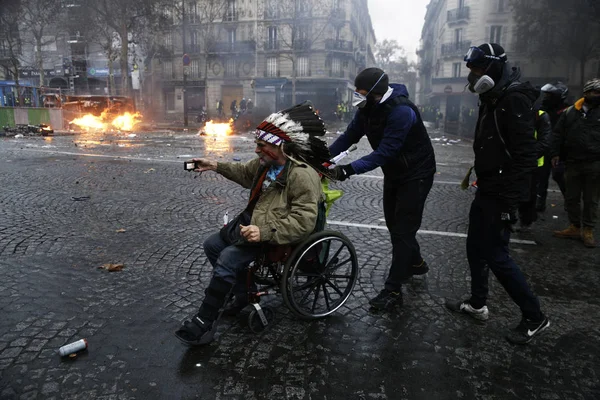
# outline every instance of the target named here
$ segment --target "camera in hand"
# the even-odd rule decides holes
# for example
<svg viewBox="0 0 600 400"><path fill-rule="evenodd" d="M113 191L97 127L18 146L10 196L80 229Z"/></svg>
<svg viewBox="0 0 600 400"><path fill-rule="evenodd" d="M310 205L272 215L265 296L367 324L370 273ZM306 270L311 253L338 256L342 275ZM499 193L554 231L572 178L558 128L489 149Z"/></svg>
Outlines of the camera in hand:
<svg viewBox="0 0 600 400"><path fill-rule="evenodd" d="M184 164L184 170L189 171L191 171L197 168L196 162L192 161L185 161Z"/></svg>

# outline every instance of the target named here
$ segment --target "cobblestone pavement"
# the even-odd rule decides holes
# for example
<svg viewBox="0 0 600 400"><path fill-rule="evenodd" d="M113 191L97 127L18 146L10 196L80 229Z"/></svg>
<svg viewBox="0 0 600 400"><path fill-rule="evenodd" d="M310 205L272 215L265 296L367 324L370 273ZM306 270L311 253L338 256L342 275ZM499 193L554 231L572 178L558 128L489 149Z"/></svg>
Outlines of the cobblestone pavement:
<svg viewBox="0 0 600 400"><path fill-rule="evenodd" d="M334 205L329 219L341 224L329 226L347 235L357 248L361 276L347 304L330 318L308 322L294 318L276 295L269 301L278 314L272 328L260 334L251 334L243 320L229 319L220 324L217 340L205 348L187 349L172 334L182 320L196 311L212 271L201 249L203 238L218 228L224 212L242 209L246 191L210 172L198 176L183 170L181 161L193 155L205 155L228 161L253 158L251 138L235 137L225 140L165 132L152 134L3 139L0 143L0 399L556 399L600 399L600 303L598 299L599 251L584 248L580 242L554 239L549 232L567 225L559 194L551 192L549 209L530 234L514 237L524 241L512 244L512 252L529 279L551 321L551 328L531 345L523 347L510 346L503 338L506 327L519 321L519 312L493 277L490 283L490 320L483 326L448 313L443 306L444 297L461 297L468 293L469 276L464 247L468 208L474 193L460 190L458 185L471 161L471 144L436 137L434 142L439 168L427 205L419 241L432 271L405 286L405 307L396 314L371 314L366 303L381 287L391 259L389 239L383 225L381 172L375 171L340 184L346 195ZM90 348L73 359L62 359L56 354L59 346L86 337ZM124 263L124 269L118 273L97 269L105 263ZM364 142L352 158L365 152ZM371 225L359 228L348 223Z"/></svg>

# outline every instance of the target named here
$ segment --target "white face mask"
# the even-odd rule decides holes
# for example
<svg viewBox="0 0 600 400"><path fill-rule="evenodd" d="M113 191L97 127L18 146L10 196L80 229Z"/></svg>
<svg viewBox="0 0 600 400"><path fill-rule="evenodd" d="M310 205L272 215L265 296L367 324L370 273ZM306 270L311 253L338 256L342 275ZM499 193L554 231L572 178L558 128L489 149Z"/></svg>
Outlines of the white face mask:
<svg viewBox="0 0 600 400"><path fill-rule="evenodd" d="M357 92L354 92L353 95L352 102L352 106L360 108L364 108L367 102L367 97Z"/></svg>
<svg viewBox="0 0 600 400"><path fill-rule="evenodd" d="M496 83L490 76L486 75L479 77L471 72L468 77L469 85L469 90L474 93L478 94L482 94L490 90L494 87Z"/></svg>

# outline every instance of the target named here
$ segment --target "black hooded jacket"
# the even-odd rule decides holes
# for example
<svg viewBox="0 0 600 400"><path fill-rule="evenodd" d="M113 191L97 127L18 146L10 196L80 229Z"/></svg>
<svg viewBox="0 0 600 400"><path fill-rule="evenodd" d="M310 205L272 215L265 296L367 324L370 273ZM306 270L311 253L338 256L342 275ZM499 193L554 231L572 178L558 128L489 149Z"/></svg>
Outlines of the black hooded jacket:
<svg viewBox="0 0 600 400"><path fill-rule="evenodd" d="M536 116L537 112L534 108L534 104L540 92L528 83L517 82L520 75L518 69L513 69L511 73L506 74L505 83L501 82L491 91L480 96L481 101L473 146L475 154L475 167L478 189L481 194L497 198L507 210L518 206L519 202L528 200L530 180L537 165L535 130Z"/></svg>

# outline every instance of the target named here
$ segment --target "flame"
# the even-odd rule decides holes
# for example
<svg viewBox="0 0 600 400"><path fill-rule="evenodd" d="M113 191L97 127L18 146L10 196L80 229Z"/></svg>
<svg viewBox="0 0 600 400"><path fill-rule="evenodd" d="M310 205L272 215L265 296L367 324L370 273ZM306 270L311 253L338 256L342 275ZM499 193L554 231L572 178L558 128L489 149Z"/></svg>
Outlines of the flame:
<svg viewBox="0 0 600 400"><path fill-rule="evenodd" d="M137 112L133 114L126 112L122 115L118 116L112 121L112 125L116 128L123 131L132 131L136 124L141 123L141 113Z"/></svg>
<svg viewBox="0 0 600 400"><path fill-rule="evenodd" d="M92 114L87 114L79 118L74 119L69 123L77 125L87 131L92 130L109 130L113 128L122 131L132 131L137 124L141 122L142 115L138 112L133 114L126 112L123 114L115 117L111 120L109 113L105 109L99 117Z"/></svg>
<svg viewBox="0 0 600 400"><path fill-rule="evenodd" d="M233 132L232 124L234 119L230 119L228 123L216 123L211 120L205 123L203 130L206 135L217 137L222 137L231 135Z"/></svg>

